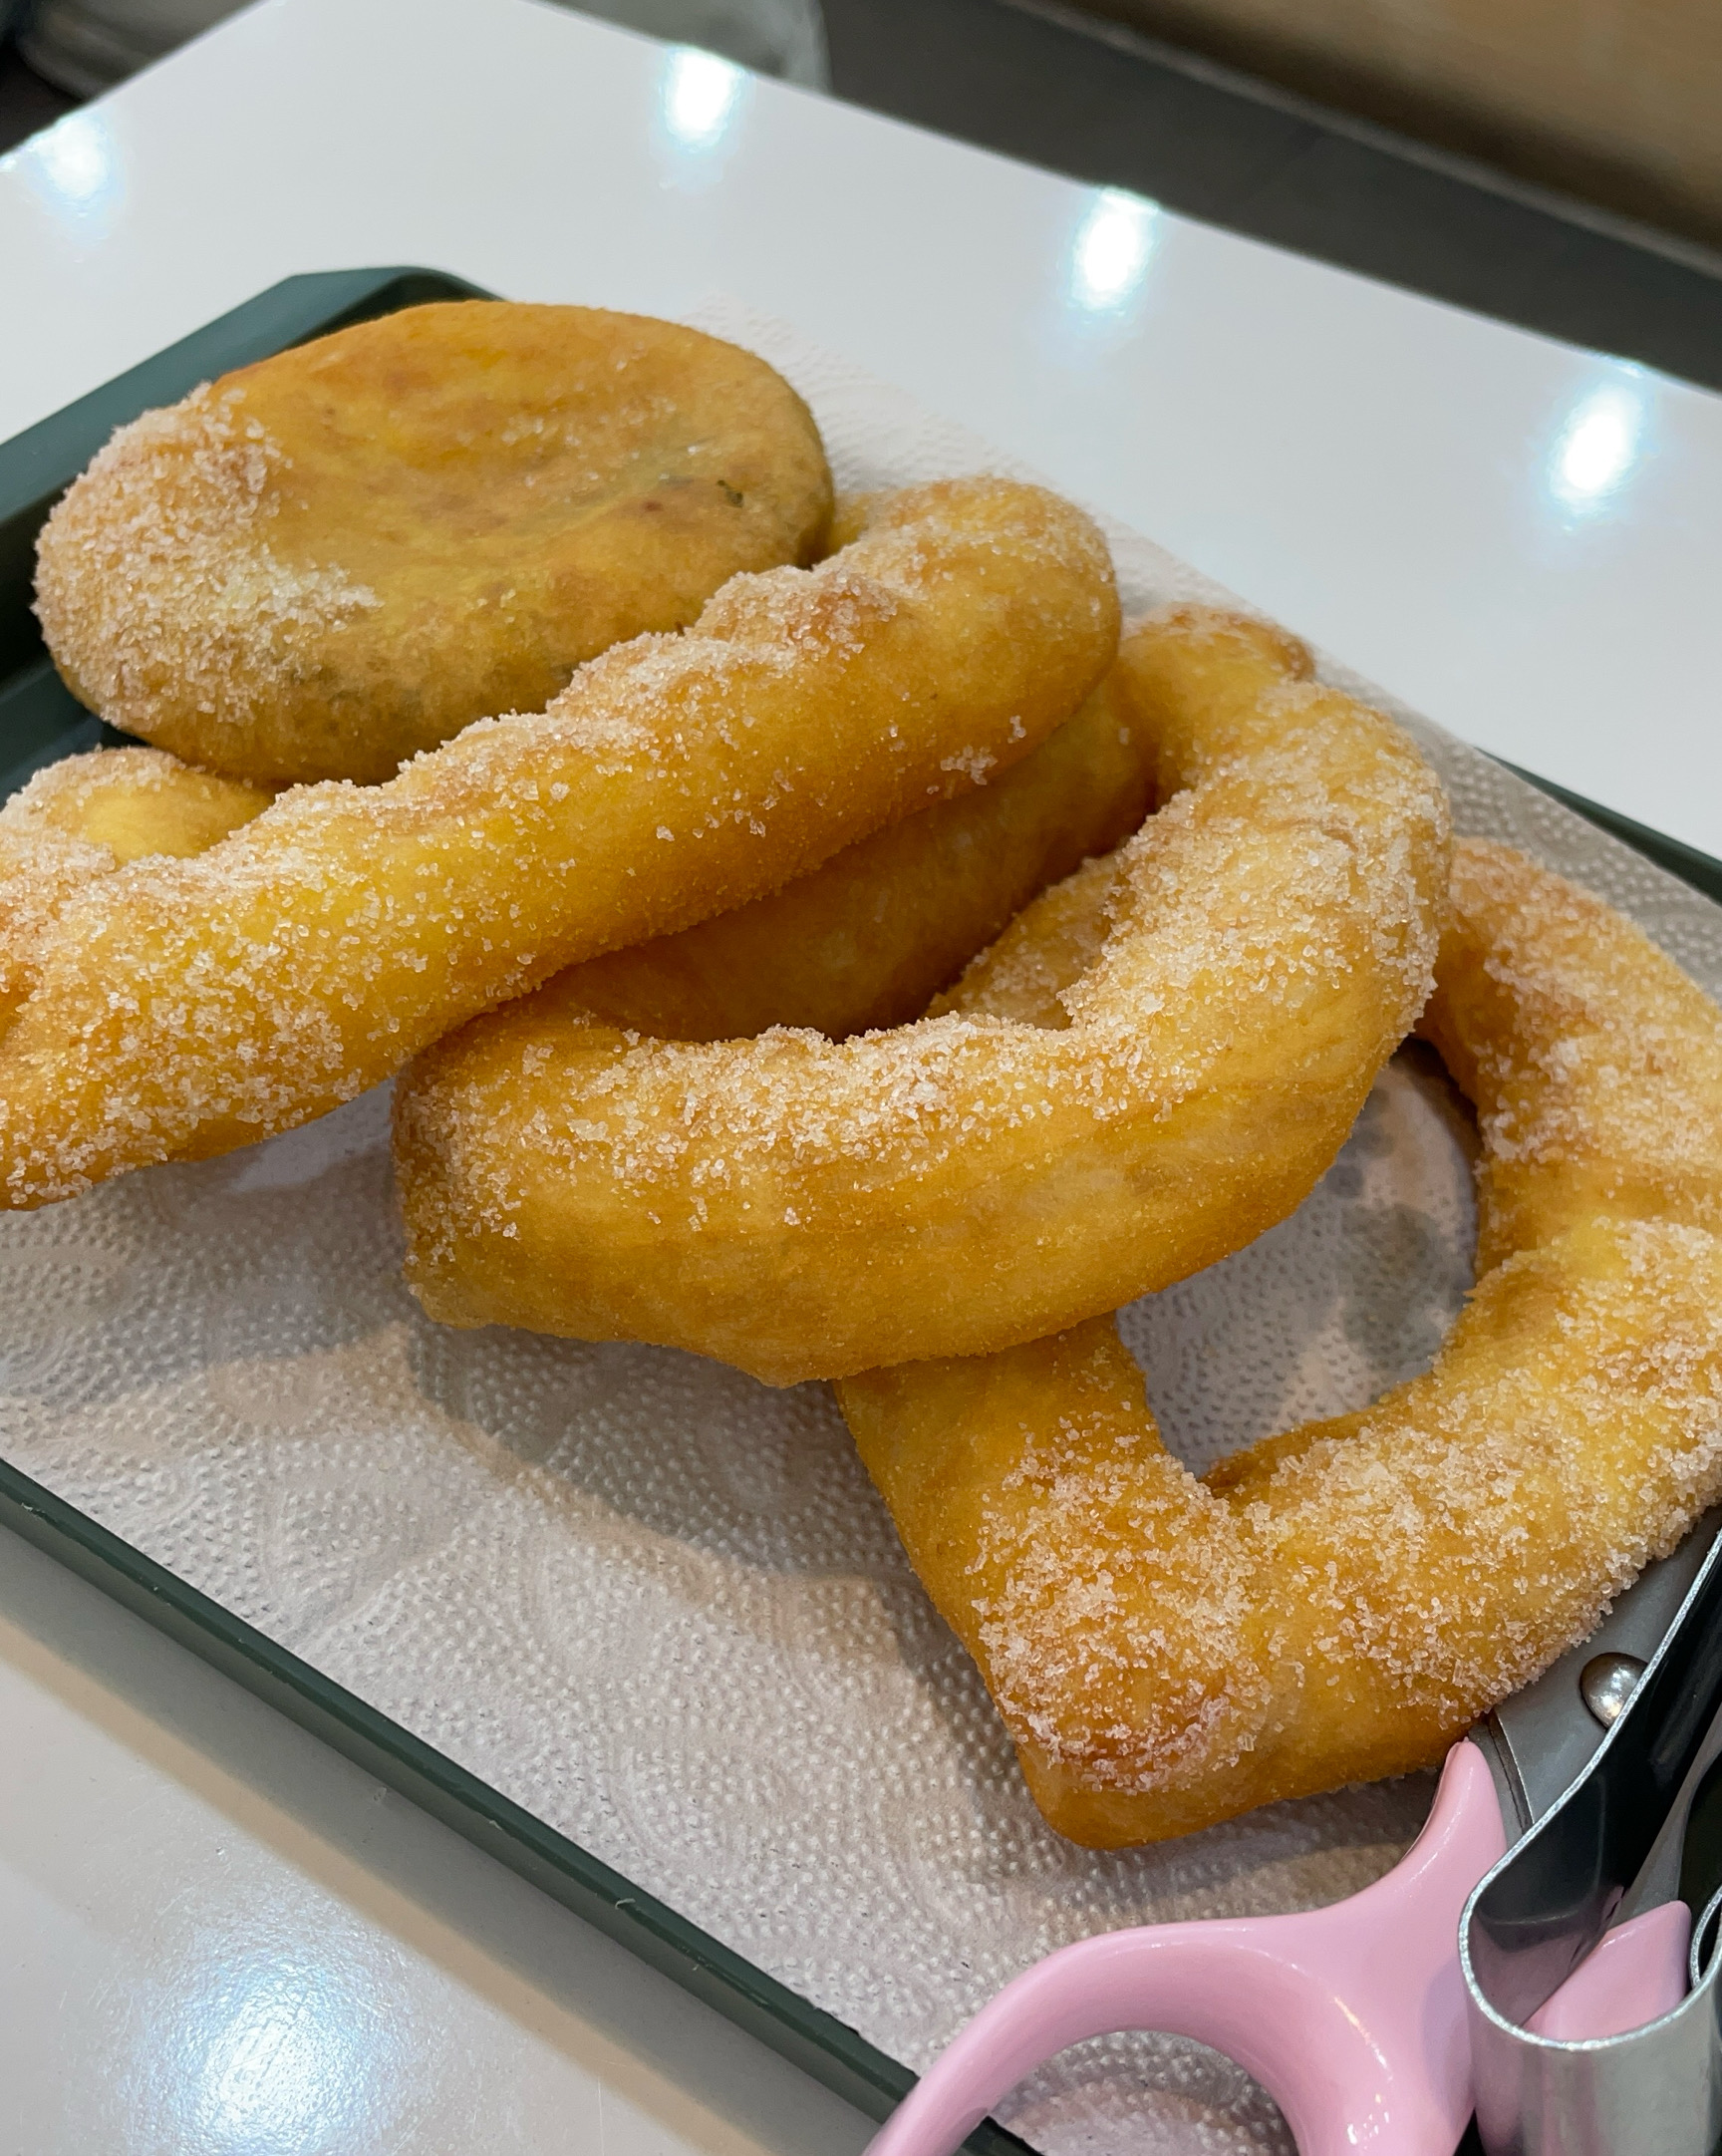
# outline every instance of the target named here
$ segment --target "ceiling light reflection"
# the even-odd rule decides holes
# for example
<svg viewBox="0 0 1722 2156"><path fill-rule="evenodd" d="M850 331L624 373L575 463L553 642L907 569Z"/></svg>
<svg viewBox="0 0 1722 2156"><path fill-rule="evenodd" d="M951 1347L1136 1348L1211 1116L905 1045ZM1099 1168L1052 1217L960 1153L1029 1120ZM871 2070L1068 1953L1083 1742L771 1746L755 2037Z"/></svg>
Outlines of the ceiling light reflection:
<svg viewBox="0 0 1722 2156"><path fill-rule="evenodd" d="M121 170L114 140L105 117L93 110L72 113L35 139L20 155L20 162L36 192L52 207L83 230L104 229L121 190Z"/></svg>
<svg viewBox="0 0 1722 2156"><path fill-rule="evenodd" d="M69 116L45 135L37 150L40 163L48 182L69 204L84 205L99 195L112 183L113 161L107 127L98 116L82 113Z"/></svg>
<svg viewBox="0 0 1722 2156"><path fill-rule="evenodd" d="M1632 381L1612 381L1596 389L1575 405L1555 445L1549 470L1549 488L1556 501L1570 512L1582 513L1602 506L1617 493L1638 461L1646 414L1643 393Z"/></svg>
<svg viewBox="0 0 1722 2156"><path fill-rule="evenodd" d="M366 2020L342 1986L331 1982L326 1972L284 1962L232 1973L202 2038L201 2054L185 2089L192 2146L211 2156L330 2156L346 2142L366 2099Z"/></svg>
<svg viewBox="0 0 1722 2156"><path fill-rule="evenodd" d="M1162 213L1158 204L1120 189L1099 190L1074 239L1071 261L1071 295L1076 305L1089 314L1118 314L1139 291L1158 238Z"/></svg>
<svg viewBox="0 0 1722 2156"><path fill-rule="evenodd" d="M719 145L733 118L745 77L743 69L714 54L699 49L683 48L672 51L667 60L663 100L664 122L673 141L683 149L697 153L709 153Z"/></svg>

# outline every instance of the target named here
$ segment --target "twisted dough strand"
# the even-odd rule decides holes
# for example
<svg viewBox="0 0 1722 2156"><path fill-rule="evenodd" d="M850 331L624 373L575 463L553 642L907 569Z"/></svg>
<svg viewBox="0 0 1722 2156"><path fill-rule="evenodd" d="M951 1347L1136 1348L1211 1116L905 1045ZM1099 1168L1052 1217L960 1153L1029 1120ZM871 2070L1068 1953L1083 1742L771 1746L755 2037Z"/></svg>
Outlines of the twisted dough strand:
<svg viewBox="0 0 1722 2156"><path fill-rule="evenodd" d="M0 1191L12 1207L60 1199L126 1167L221 1152L305 1121L389 1076L447 1029L581 959L670 931L760 895L912 808L953 795L1025 754L1075 710L1115 652L1117 606L1105 544L1087 518L1039 488L981 478L945 482L878 499L861 537L819 566L732 578L686 635L643 637L592 660L545 713L481 721L375 788L335 782L296 789L195 858L134 860L58 910L30 962L31 985L0 1036Z"/></svg>

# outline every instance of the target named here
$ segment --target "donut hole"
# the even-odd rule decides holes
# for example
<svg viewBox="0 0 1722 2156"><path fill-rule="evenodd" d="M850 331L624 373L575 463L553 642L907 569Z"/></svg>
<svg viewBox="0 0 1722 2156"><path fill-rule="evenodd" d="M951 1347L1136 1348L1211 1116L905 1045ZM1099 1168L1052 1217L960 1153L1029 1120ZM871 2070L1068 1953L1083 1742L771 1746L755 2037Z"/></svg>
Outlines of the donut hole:
<svg viewBox="0 0 1722 2156"><path fill-rule="evenodd" d="M1119 1313L1119 1334L1140 1368L1166 1444L1197 1474L1238 1450L1304 1422L1355 1410L1431 1366L1475 1279L1477 1234L1474 1164L1480 1150L1475 1113L1431 1048L1415 1041L1400 1049L1378 1078L1338 1158L1295 1212L1245 1248L1183 1282L1130 1304Z"/></svg>

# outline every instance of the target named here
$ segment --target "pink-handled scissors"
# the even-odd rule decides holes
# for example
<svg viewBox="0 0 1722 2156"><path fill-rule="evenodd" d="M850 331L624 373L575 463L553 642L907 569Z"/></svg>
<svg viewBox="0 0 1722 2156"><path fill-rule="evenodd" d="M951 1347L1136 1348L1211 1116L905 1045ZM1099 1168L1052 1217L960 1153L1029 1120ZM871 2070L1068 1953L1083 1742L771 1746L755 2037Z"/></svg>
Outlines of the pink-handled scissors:
<svg viewBox="0 0 1722 2156"><path fill-rule="evenodd" d="M1697 2063L1717 2022L1709 1995L1719 1963L1700 1925L1708 1967L1689 1968L1691 1921L1676 1853L1693 1792L1719 1743L1704 1740L1722 1700L1722 1569L1710 1561L1722 1516L1709 1517L1675 1556L1649 1571L1591 1638L1450 1751L1425 1830L1394 1870L1349 1900L1318 1910L1255 1919L1180 1923L1101 1935L1063 1948L1017 1977L962 2030L872 2142L867 2156L950 2156L1015 2084L1067 2045L1126 2028L1188 2035L1227 2053L1266 2086L1285 2114L1302 2156L1452 2156L1475 2109L1492 2156L1628 2156L1710 2151L1722 2088L1722 2039ZM1629 1785L1661 1738L1660 1811L1586 1869L1576 1893L1556 1885L1553 1908L1513 1917L1517 1873L1546 1896L1570 1843L1597 1840L1610 1787ZM1686 1658L1709 1653L1716 1694L1669 1781L1666 1728L1673 1702L1691 1699ZM1627 2138L1596 2139L1585 2119L1619 2109ZM1674 2122L1646 2140L1644 2102ZM1608 1891L1603 1876L1626 1849L1632 1869ZM1561 2121L1578 2104L1578 2139Z"/></svg>

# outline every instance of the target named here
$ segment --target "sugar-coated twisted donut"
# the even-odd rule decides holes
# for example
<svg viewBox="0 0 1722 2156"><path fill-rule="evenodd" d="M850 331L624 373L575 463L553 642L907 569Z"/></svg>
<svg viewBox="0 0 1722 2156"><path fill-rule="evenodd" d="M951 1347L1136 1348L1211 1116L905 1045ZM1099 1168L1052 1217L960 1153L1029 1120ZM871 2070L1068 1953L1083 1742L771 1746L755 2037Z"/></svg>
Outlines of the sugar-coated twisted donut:
<svg viewBox="0 0 1722 2156"><path fill-rule="evenodd" d="M1137 1369L1108 1318L992 1358L876 1370L838 1387L847 1419L933 1599L976 1658L1014 1739L1030 1791L1052 1825L1079 1842L1110 1847L1188 1832L1262 1803L1429 1764L1474 1719L1579 1640L1647 1561L1670 1550L1722 1487L1722 1013L1632 926L1590 895L1497 844L1467 840L1456 849L1452 917L1423 1030L1478 1108L1481 1133L1479 1282L1432 1369L1364 1409L1267 1440L1196 1480L1162 1447Z"/></svg>
<svg viewBox="0 0 1722 2156"><path fill-rule="evenodd" d="M269 790L192 769L166 753L146 748L92 751L48 766L0 807L0 1032L31 989L56 916L93 882L128 862L155 854L184 858L198 854L262 812L274 797Z"/></svg>
<svg viewBox="0 0 1722 2156"><path fill-rule="evenodd" d="M1093 523L1046 491L1002 479L941 482L875 500L861 536L819 566L732 578L685 635L644 637L593 659L545 713L482 721L375 788L336 782L296 789L195 858L133 860L58 908L26 962L31 987L0 1023L0 1192L12 1207L60 1199L126 1167L221 1152L306 1120L387 1077L451 1026L576 962L750 901L915 807L958 793L1021 757L1071 714L1113 658L1118 617L1109 558Z"/></svg>
<svg viewBox="0 0 1722 2156"><path fill-rule="evenodd" d="M1149 744L1128 725L1107 680L1070 720L999 778L890 824L779 891L682 931L569 967L524 1002L599 1016L608 1025L680 1040L724 1040L781 1025L812 1028L837 1039L912 1018L1037 893L1138 826L1150 803ZM50 766L0 809L0 1013L26 993L46 922L92 880L146 854L193 856L263 811L271 794L194 769L158 750L97 750Z"/></svg>

